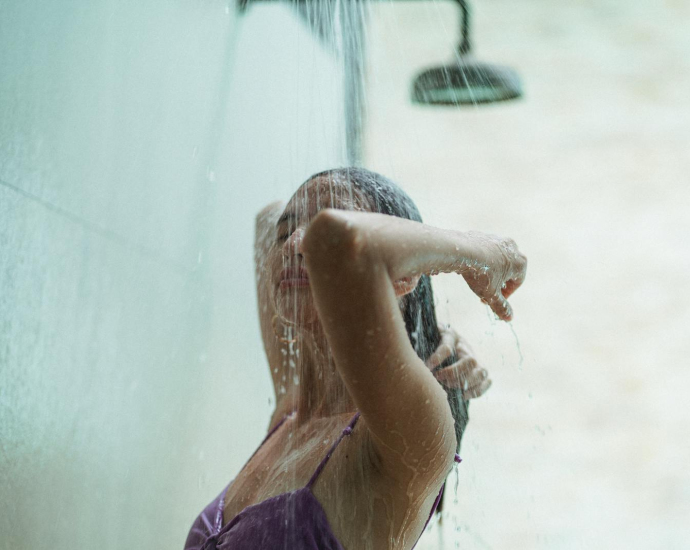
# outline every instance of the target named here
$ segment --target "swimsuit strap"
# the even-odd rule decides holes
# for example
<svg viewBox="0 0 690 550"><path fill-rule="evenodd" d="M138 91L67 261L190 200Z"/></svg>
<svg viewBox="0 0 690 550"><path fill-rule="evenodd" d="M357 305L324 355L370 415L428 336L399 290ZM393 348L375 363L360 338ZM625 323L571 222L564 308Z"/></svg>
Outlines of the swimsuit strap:
<svg viewBox="0 0 690 550"><path fill-rule="evenodd" d="M416 546L429 523L441 500L446 484L445 480L436 498L430 513L422 531L419 536L412 549ZM459 454L455 453L454 460L457 463L463 462Z"/></svg>
<svg viewBox="0 0 690 550"><path fill-rule="evenodd" d="M306 487L311 490L311 487L318 477L340 442L346 435L350 435L361 413L357 412L348 425L343 431L335 443L331 447L327 454L322 460L313 474Z"/></svg>

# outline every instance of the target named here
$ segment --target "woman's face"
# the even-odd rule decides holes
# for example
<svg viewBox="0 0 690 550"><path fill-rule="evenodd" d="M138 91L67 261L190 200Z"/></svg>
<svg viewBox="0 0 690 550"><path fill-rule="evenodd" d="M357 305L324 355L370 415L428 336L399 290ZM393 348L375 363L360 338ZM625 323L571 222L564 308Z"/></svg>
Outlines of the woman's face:
<svg viewBox="0 0 690 550"><path fill-rule="evenodd" d="M283 322L303 328L307 328L318 321L302 251L302 242L306 229L313 218L323 209L330 208L349 210L372 211L364 195L345 182L334 181L326 176L309 181L300 187L287 204L276 225L274 243L271 247L266 267L270 270L270 275L271 292L277 314Z"/></svg>

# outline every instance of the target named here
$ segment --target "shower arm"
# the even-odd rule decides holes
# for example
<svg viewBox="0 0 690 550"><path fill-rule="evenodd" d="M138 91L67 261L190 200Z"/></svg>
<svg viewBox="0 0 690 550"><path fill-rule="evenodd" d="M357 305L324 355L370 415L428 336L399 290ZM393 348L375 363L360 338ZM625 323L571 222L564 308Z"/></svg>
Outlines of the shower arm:
<svg viewBox="0 0 690 550"><path fill-rule="evenodd" d="M461 14L461 39L457 48L457 54L461 56L469 54L471 50L470 29L470 12L466 0L453 0L459 7ZM250 2L254 3L259 2L279 2L285 0L238 0L237 4L239 12L244 12ZM305 3L309 0L297 0L301 3ZM412 1L410 0L396 0L399 1Z"/></svg>
<svg viewBox="0 0 690 550"><path fill-rule="evenodd" d="M455 0L460 7L462 19L461 26L461 40L458 46L457 52L459 56L469 54L471 50L470 31L470 15L469 8L465 0Z"/></svg>

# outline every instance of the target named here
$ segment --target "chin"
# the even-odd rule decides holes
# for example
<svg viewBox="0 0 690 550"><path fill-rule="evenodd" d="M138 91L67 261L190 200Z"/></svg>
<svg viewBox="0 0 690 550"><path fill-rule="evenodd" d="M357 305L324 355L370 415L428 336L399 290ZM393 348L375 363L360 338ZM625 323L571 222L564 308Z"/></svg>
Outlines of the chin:
<svg viewBox="0 0 690 550"><path fill-rule="evenodd" d="M276 302L276 312L283 322L297 327L304 328L314 324L318 319L317 313L310 299L300 299L299 295L297 298L291 293L279 298Z"/></svg>

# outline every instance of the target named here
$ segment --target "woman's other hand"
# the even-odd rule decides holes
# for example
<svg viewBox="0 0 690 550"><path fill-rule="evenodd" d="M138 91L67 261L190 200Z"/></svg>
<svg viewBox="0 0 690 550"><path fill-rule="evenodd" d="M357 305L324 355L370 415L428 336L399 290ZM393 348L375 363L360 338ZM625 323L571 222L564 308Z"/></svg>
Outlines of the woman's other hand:
<svg viewBox="0 0 690 550"><path fill-rule="evenodd" d="M438 381L446 387L461 390L464 401L481 396L488 390L492 383L487 371L479 364L474 354L464 339L453 329L448 325L439 325L441 336L441 342L435 352L427 359L426 364ZM454 354L458 360L446 368L438 369L441 364Z"/></svg>
<svg viewBox="0 0 690 550"><path fill-rule="evenodd" d="M527 259L518 249L514 240L480 232L469 232L465 235L469 237L479 259L467 266L462 274L470 288L484 303L488 304L499 318L506 321L512 320L513 313L507 299L524 281L526 273Z"/></svg>

